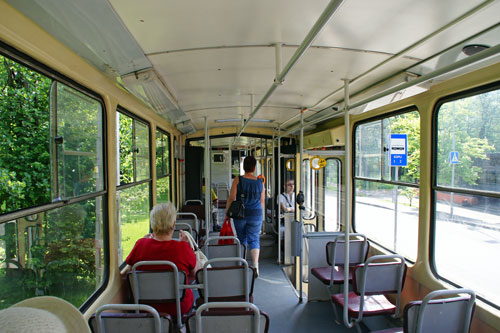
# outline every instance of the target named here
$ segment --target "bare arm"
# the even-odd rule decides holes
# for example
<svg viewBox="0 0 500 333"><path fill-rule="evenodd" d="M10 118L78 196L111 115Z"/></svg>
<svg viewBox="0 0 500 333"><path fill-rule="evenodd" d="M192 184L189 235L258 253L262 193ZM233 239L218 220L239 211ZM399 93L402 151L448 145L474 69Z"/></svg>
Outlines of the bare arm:
<svg viewBox="0 0 500 333"><path fill-rule="evenodd" d="M261 200L260 198L261 203L261 207L263 207L264 209L265 205L265 189L263 185L263 189L261 193Z"/></svg>
<svg viewBox="0 0 500 333"><path fill-rule="evenodd" d="M236 200L237 188L238 182L239 184L239 177L236 177L233 181L230 191L228 199L226 205L226 216L228 211L228 210L232 202Z"/></svg>

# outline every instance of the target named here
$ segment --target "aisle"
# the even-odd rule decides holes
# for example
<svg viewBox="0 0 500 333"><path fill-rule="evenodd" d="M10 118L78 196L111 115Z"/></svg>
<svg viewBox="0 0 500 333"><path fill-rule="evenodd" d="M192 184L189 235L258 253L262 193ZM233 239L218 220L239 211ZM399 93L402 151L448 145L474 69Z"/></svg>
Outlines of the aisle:
<svg viewBox="0 0 500 333"><path fill-rule="evenodd" d="M335 324L333 317L333 310L330 302L313 302L300 304L294 289L279 266L271 258L260 263L260 277L256 279L254 290L254 302L258 307L269 315L270 319L270 332L353 332L342 325Z"/></svg>

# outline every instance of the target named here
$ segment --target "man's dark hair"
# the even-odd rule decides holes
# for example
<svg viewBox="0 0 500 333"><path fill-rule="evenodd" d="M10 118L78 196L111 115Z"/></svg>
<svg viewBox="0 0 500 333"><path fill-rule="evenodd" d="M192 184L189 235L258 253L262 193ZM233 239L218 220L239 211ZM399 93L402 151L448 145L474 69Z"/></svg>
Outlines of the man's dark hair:
<svg viewBox="0 0 500 333"><path fill-rule="evenodd" d="M253 172L255 169L256 164L256 160L254 157L250 156L249 156L244 159L243 168L245 172Z"/></svg>

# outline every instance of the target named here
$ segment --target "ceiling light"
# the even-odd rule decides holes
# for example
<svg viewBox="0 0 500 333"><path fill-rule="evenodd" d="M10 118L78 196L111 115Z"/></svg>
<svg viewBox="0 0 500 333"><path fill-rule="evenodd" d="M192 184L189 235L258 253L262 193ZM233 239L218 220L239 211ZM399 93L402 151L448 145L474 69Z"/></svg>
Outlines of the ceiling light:
<svg viewBox="0 0 500 333"><path fill-rule="evenodd" d="M465 55L470 56L474 55L486 49L490 48L490 46L479 44L469 44L471 45L467 45L462 48L462 51Z"/></svg>

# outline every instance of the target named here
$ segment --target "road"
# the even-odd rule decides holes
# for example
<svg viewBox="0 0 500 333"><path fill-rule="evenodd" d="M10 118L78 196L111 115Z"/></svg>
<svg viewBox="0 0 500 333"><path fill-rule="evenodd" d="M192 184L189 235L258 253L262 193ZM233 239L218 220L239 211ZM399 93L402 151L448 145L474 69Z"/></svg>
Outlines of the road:
<svg viewBox="0 0 500 333"><path fill-rule="evenodd" d="M437 203L436 239L438 240L435 252L436 266L440 275L465 287L471 288L496 304L500 304L500 265L498 265L500 254L500 213L494 214L499 209L492 209L491 205L487 207L454 207L452 217L450 213L450 206L446 203ZM395 233L395 205L391 197L367 196L357 197L354 214L356 230L367 235L371 239L403 255L411 260L415 261L417 256L418 236L418 200L413 200L411 208L401 195L399 199L397 218L397 229ZM327 216L335 216L336 198L335 194L329 192L326 199ZM396 233L396 242L393 241Z"/></svg>

